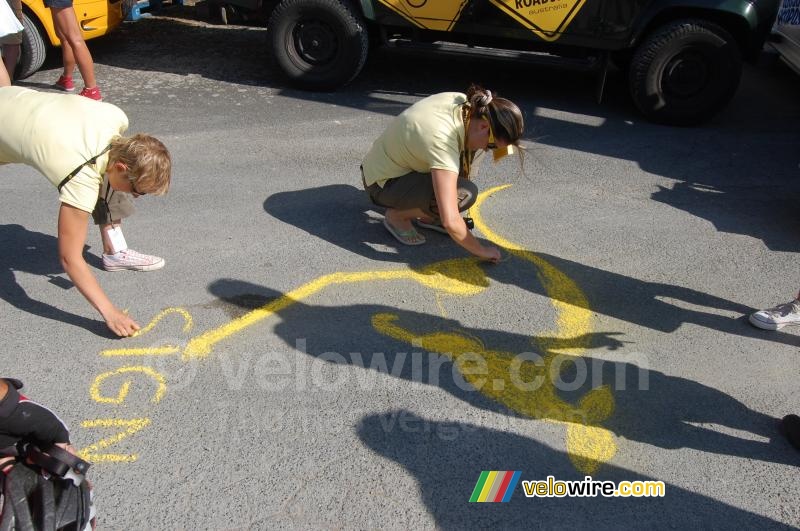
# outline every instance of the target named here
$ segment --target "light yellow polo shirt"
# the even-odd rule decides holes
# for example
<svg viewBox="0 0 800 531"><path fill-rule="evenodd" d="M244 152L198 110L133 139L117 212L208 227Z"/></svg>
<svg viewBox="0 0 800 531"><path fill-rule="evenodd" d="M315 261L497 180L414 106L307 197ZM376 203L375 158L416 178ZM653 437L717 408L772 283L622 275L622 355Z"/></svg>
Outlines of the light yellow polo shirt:
<svg viewBox="0 0 800 531"><path fill-rule="evenodd" d="M78 166L99 154L110 142L113 137L120 135L128 129L128 119L122 110L112 104L99 102L80 96L38 92L27 88L11 86L0 88L0 164L21 163L31 166L44 174L55 187ZM87 165L61 189L59 200L86 212L93 212L108 162L108 153L104 153L94 165Z"/></svg>
<svg viewBox="0 0 800 531"><path fill-rule="evenodd" d="M434 94L419 101L394 118L382 135L376 140L362 162L365 184L369 186L376 183L383 187L386 181L413 172L430 173L432 169L449 170L458 173L460 166L460 155L464 147L465 130L461 110L462 104L466 102L466 94L454 92Z"/></svg>

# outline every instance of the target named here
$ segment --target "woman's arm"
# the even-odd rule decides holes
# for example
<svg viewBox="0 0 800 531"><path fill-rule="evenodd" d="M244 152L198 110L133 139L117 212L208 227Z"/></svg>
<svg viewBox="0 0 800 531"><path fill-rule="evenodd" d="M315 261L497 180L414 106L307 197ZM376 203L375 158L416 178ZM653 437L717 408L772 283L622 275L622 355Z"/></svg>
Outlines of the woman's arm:
<svg viewBox="0 0 800 531"><path fill-rule="evenodd" d="M500 253L498 249L492 246L485 246L480 243L467 228L459 211L457 189L458 177L457 173L450 170L432 169L433 185L440 217L442 224L452 239L472 254L489 261L496 262L500 260Z"/></svg>
<svg viewBox="0 0 800 531"><path fill-rule="evenodd" d="M141 327L129 316L115 307L105 294L83 258L83 248L85 244L88 223L89 213L61 202L58 220L58 244L59 256L64 269L74 284L95 309L99 311L109 328L119 336L125 337L131 335Z"/></svg>

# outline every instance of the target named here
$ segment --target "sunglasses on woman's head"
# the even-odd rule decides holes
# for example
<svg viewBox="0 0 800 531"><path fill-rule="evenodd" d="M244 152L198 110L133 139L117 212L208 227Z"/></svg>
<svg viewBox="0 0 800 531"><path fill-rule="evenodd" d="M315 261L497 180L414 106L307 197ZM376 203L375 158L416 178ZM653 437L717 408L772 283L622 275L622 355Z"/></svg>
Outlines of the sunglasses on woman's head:
<svg viewBox="0 0 800 531"><path fill-rule="evenodd" d="M488 137L488 142L486 148L488 150L492 150L493 154L493 159L495 162L503 158L509 154L513 152L513 146L509 145L505 147L498 147L496 141L493 131L491 120L486 119L489 126Z"/></svg>

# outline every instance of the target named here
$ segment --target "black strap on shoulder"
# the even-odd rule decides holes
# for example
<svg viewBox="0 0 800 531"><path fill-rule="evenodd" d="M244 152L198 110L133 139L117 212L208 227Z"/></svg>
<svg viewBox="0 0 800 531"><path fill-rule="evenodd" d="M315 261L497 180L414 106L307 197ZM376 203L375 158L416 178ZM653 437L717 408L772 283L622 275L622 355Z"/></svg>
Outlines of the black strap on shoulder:
<svg viewBox="0 0 800 531"><path fill-rule="evenodd" d="M19 441L13 445L4 448L0 448L0 458L11 457L17 457L24 454L24 449L22 445L21 441ZM3 465L0 465L1 469Z"/></svg>
<svg viewBox="0 0 800 531"><path fill-rule="evenodd" d="M110 150L111 145L109 143L100 153L89 159L77 167L58 184L57 188L59 192L67 183L81 171L84 166L91 164L95 164L96 160L105 153Z"/></svg>
<svg viewBox="0 0 800 531"><path fill-rule="evenodd" d="M84 476L91 464L55 445L50 446L45 452L32 444L28 444L25 453L28 460L32 463L40 467L47 472L58 477L62 478L66 478L71 469Z"/></svg>

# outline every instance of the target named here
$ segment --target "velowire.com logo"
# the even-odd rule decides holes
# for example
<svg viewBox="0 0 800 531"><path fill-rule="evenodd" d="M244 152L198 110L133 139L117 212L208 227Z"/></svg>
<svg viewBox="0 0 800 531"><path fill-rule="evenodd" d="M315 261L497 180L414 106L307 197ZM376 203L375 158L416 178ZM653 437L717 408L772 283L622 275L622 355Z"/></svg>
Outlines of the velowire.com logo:
<svg viewBox="0 0 800 531"><path fill-rule="evenodd" d="M482 471L470 498L469 502L508 502L511 498L521 476L521 471Z"/></svg>

